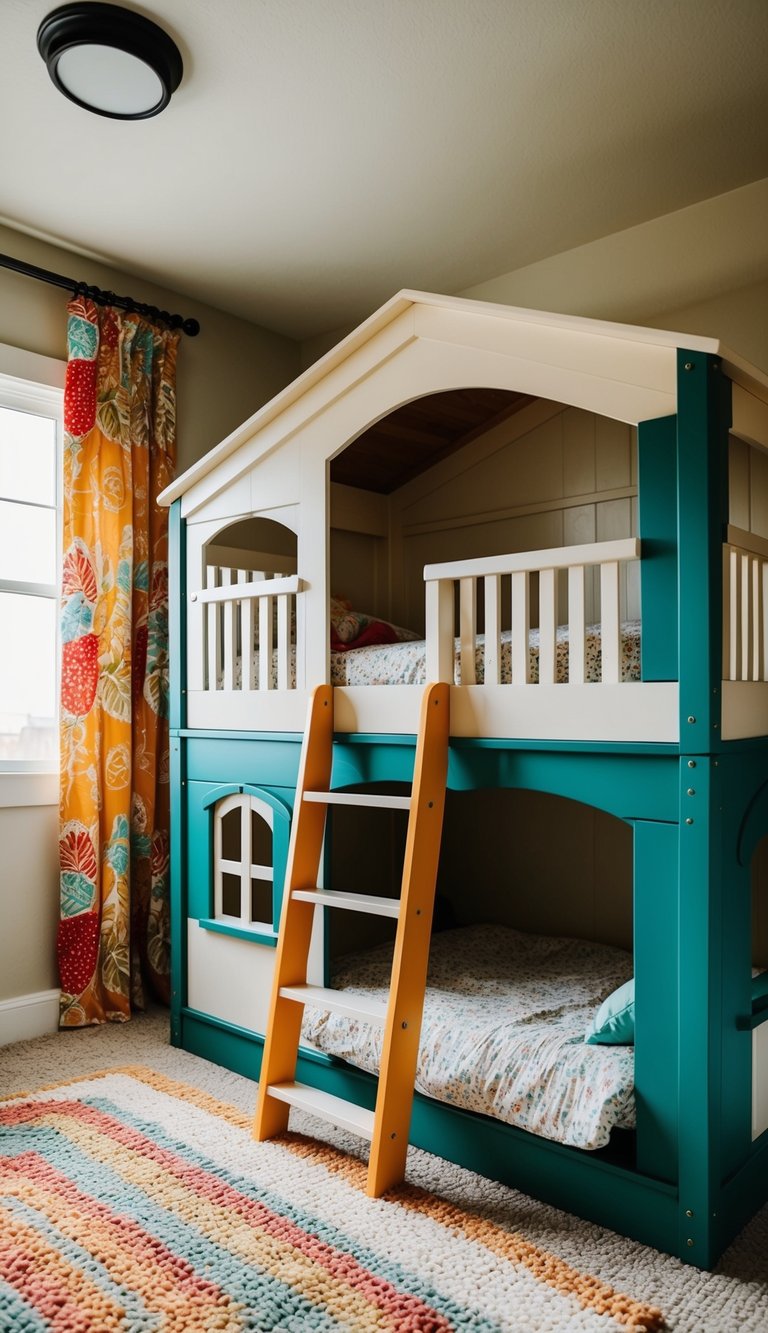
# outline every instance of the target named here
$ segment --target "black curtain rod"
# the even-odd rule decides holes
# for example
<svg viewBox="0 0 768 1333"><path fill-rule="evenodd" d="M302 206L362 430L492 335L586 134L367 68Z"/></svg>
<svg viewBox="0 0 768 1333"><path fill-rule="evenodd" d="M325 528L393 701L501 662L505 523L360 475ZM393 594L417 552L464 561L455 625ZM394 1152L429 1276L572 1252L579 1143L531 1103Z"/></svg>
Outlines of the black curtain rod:
<svg viewBox="0 0 768 1333"><path fill-rule="evenodd" d="M171 314L154 306L139 302L130 297L119 296L112 292L103 290L94 285L89 285L19 260L7 255L0 254L0 266L29 277L72 291L73 295L87 296L98 304L114 306L140 315L150 320L163 322L173 329L179 329L192 338L200 332L200 323L193 318L184 319L180 314Z"/></svg>

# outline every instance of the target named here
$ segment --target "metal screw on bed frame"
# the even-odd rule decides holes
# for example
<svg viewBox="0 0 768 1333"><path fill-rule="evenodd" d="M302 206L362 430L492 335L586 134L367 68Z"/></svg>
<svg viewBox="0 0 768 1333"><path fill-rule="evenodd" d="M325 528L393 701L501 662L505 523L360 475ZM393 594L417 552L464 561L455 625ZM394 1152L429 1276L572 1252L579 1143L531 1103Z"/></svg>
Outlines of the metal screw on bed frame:
<svg viewBox="0 0 768 1333"><path fill-rule="evenodd" d="M695 789L690 787L687 790L687 795L691 797L695 795Z"/></svg>
<svg viewBox="0 0 768 1333"><path fill-rule="evenodd" d="M395 1140L397 1136L396 1132L392 1132L390 1135L391 1140Z"/></svg>
<svg viewBox="0 0 768 1333"><path fill-rule="evenodd" d="M687 720L689 724L693 724L697 721L696 720L695 716L692 715L688 716Z"/></svg>
<svg viewBox="0 0 768 1333"><path fill-rule="evenodd" d="M687 825L691 825L695 822L694 821L691 817L685 819L687 820L685 821Z"/></svg>
<svg viewBox="0 0 768 1333"><path fill-rule="evenodd" d="M408 1026L408 1022L404 1021L401 1023L401 1027L403 1030L407 1030Z"/></svg>
<svg viewBox="0 0 768 1333"><path fill-rule="evenodd" d="M695 768L696 766L696 761L692 759L688 761L688 767L691 768Z"/></svg>
<svg viewBox="0 0 768 1333"><path fill-rule="evenodd" d="M688 1238L686 1243L688 1247L693 1247L694 1243L694 1241L692 1238Z"/></svg>
<svg viewBox="0 0 768 1333"><path fill-rule="evenodd" d="M693 1210L689 1209L688 1208L685 1215L689 1218L693 1218L694 1214Z"/></svg>
<svg viewBox="0 0 768 1333"><path fill-rule="evenodd" d="M690 371L694 369L695 363L691 362L685 362L684 368L686 371Z"/></svg>

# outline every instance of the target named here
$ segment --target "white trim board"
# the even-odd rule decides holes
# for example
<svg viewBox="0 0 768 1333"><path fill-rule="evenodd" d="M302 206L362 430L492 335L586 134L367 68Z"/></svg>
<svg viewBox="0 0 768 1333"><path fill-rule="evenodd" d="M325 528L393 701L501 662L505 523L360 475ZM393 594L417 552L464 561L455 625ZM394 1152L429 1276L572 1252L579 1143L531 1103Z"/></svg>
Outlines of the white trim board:
<svg viewBox="0 0 768 1333"><path fill-rule="evenodd" d="M58 1028L60 991L56 989L0 1000L0 1046L56 1032Z"/></svg>

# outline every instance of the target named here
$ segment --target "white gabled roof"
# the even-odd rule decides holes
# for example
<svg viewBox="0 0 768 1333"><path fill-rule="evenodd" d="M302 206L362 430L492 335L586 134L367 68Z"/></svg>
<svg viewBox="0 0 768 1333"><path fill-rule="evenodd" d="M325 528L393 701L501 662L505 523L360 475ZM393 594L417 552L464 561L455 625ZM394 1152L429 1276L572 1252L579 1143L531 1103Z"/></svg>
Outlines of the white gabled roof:
<svg viewBox="0 0 768 1333"><path fill-rule="evenodd" d="M301 415L300 400L409 310L414 312L414 326L402 344L420 336L440 338L441 334L416 329L415 310L451 313L454 318L467 320L466 346L474 344L473 329L477 332L479 346L488 347L488 328L495 320L525 325L544 355L550 377L557 372L559 350L565 343L590 344L590 364L594 367L596 340L605 339L605 356L600 352L596 360L605 362L604 377L620 386L634 380L627 372L627 343L637 346L642 368L638 374L634 408L646 397L657 405L651 416L675 412L674 389L670 357L648 358L649 349L686 350L720 356L729 375L764 400L768 400L768 377L726 349L718 339L502 305L403 289L173 482L159 495L159 503L167 506L208 477L216 490L212 476L234 453L287 410L295 407ZM570 355L563 363L563 376L572 375L575 363ZM307 400L307 414L316 409L316 394ZM645 415L632 416L632 410L621 419L645 420ZM232 480L233 468L229 466L225 484ZM530 386L520 383L520 391L531 392ZM447 339L456 343L455 331ZM564 394L562 401L573 401Z"/></svg>

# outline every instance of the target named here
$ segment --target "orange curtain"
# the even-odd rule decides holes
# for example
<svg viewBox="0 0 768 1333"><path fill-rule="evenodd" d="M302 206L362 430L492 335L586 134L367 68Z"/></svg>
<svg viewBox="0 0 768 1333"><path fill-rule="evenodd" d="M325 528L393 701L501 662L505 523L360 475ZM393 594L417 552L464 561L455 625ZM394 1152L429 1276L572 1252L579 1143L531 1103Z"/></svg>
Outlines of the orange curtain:
<svg viewBox="0 0 768 1333"><path fill-rule="evenodd" d="M172 480L175 454L175 369L179 332L160 331L140 318L78 297L68 306L68 358L64 410L65 429L61 657L60 919L58 953L62 992L61 1027L74 1027L129 1019L132 1007L143 1007L145 982L156 997L167 1002L169 987L169 898L167 666L167 511L157 506L157 495Z"/></svg>

